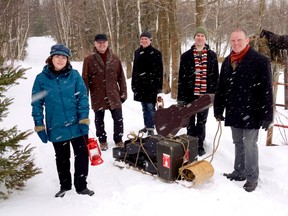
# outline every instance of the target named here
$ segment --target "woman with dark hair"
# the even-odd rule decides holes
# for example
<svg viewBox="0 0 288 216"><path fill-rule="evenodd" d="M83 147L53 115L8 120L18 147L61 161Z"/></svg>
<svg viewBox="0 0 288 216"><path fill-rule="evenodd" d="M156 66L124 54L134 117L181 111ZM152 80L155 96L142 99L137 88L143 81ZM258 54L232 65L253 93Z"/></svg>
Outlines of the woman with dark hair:
<svg viewBox="0 0 288 216"><path fill-rule="evenodd" d="M55 197L64 197L66 191L71 190L72 184L72 179L70 171L70 142L74 151L74 166L75 170L74 177L74 185L78 194L93 196L94 192L88 189L86 180L88 173L88 152L87 145L89 126L89 106L86 88L83 80L78 71L73 69L69 60L71 53L69 48L62 44L57 44L51 47L50 55L47 60L42 72L37 75L35 79L32 91L32 115L35 125L35 130L43 143L52 142L55 151L57 171L60 182L60 191L56 193ZM44 114L45 107L45 116Z"/></svg>

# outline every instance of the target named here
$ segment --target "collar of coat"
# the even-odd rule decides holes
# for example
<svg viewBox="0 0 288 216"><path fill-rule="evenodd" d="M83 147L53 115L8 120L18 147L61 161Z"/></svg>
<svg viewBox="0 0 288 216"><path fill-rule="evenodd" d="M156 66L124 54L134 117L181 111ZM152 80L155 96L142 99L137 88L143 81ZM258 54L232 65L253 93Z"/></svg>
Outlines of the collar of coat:
<svg viewBox="0 0 288 216"><path fill-rule="evenodd" d="M105 65L102 58L98 52L96 51L95 50L94 55L96 60L101 66L102 67L103 67L104 69ZM112 55L112 51L108 46L107 50L107 54L106 63L111 61Z"/></svg>
<svg viewBox="0 0 288 216"><path fill-rule="evenodd" d="M66 69L66 67L62 69L62 70L58 72L57 70L57 72L53 70L53 68L51 66L45 65L42 72L49 76L49 77L54 78L58 77L59 76L65 76L69 74L70 72L71 74L72 67L70 64Z"/></svg>
<svg viewBox="0 0 288 216"><path fill-rule="evenodd" d="M210 46L207 44L205 44L204 47L205 49L210 50ZM196 47L194 43L191 47L191 48L193 51Z"/></svg>

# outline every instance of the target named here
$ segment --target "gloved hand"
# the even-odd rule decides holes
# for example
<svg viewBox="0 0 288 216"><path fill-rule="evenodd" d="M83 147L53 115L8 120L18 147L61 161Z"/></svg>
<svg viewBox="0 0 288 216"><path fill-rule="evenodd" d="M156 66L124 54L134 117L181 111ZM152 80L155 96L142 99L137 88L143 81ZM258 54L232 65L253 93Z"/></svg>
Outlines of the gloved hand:
<svg viewBox="0 0 288 216"><path fill-rule="evenodd" d="M261 126L262 126L262 130L263 128L266 132L272 125L272 122L270 121L262 121Z"/></svg>
<svg viewBox="0 0 288 216"><path fill-rule="evenodd" d="M123 96L120 97L121 103L124 103L126 100L127 99Z"/></svg>
<svg viewBox="0 0 288 216"><path fill-rule="evenodd" d="M177 101L177 106L180 107L184 107L185 105L184 101Z"/></svg>
<svg viewBox="0 0 288 216"><path fill-rule="evenodd" d="M47 143L48 142L48 138L45 130L44 130L37 132L37 133L43 143Z"/></svg>
<svg viewBox="0 0 288 216"><path fill-rule="evenodd" d="M44 121L35 121L35 129L34 129L37 133L39 137L43 143L47 143L48 142L48 138L45 130L45 126L43 122Z"/></svg>
<svg viewBox="0 0 288 216"><path fill-rule="evenodd" d="M78 126L79 124L79 128L80 130L83 135L87 135L89 132L89 126L90 120L87 118L83 119L80 120Z"/></svg>
<svg viewBox="0 0 288 216"><path fill-rule="evenodd" d="M220 121L224 121L225 119L222 115L218 115L214 117L217 119L215 120Z"/></svg>

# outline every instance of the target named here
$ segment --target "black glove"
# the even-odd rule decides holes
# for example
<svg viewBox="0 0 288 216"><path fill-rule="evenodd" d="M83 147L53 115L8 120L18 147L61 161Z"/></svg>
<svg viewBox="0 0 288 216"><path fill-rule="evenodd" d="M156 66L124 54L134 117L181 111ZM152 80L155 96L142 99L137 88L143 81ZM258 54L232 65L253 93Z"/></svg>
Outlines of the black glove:
<svg viewBox="0 0 288 216"><path fill-rule="evenodd" d="M177 106L180 107L184 107L185 106L185 102L183 101L177 101Z"/></svg>
<svg viewBox="0 0 288 216"><path fill-rule="evenodd" d="M124 103L126 101L125 97L120 97L121 103Z"/></svg>
<svg viewBox="0 0 288 216"><path fill-rule="evenodd" d="M217 121L224 121L226 119L221 115L216 115L215 117Z"/></svg>
<svg viewBox="0 0 288 216"><path fill-rule="evenodd" d="M262 126L262 130L263 128L266 132L272 125L272 122L270 121L262 121L261 126Z"/></svg>

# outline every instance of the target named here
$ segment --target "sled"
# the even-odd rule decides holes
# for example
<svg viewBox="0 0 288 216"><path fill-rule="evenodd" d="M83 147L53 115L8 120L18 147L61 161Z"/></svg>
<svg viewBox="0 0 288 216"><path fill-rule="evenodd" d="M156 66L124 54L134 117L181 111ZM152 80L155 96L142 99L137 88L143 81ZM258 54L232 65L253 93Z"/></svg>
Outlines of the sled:
<svg viewBox="0 0 288 216"><path fill-rule="evenodd" d="M124 147L117 147L113 148L113 158L115 158L114 165L122 169L126 168L138 171L144 174L148 174L158 178L166 182L175 182L189 188L196 184L198 184L212 177L214 173L212 165L203 161L197 161L198 157L198 138L193 137L185 134L177 136L175 136L182 127L187 127L191 116L212 106L214 95L205 95L183 107L173 105L168 108L163 108L159 109L155 112L154 121L158 135L154 135L143 138L143 133L139 131L137 135L134 132L128 135L129 139L124 142Z"/></svg>
<svg viewBox="0 0 288 216"><path fill-rule="evenodd" d="M213 105L214 95L212 94L208 94L200 97L196 100L182 107L183 106L172 105L168 108L165 108L159 109L155 112L154 121L155 126L157 133L165 137L170 136L175 136L180 129L188 126L190 118L197 113L202 111L208 108Z"/></svg>

